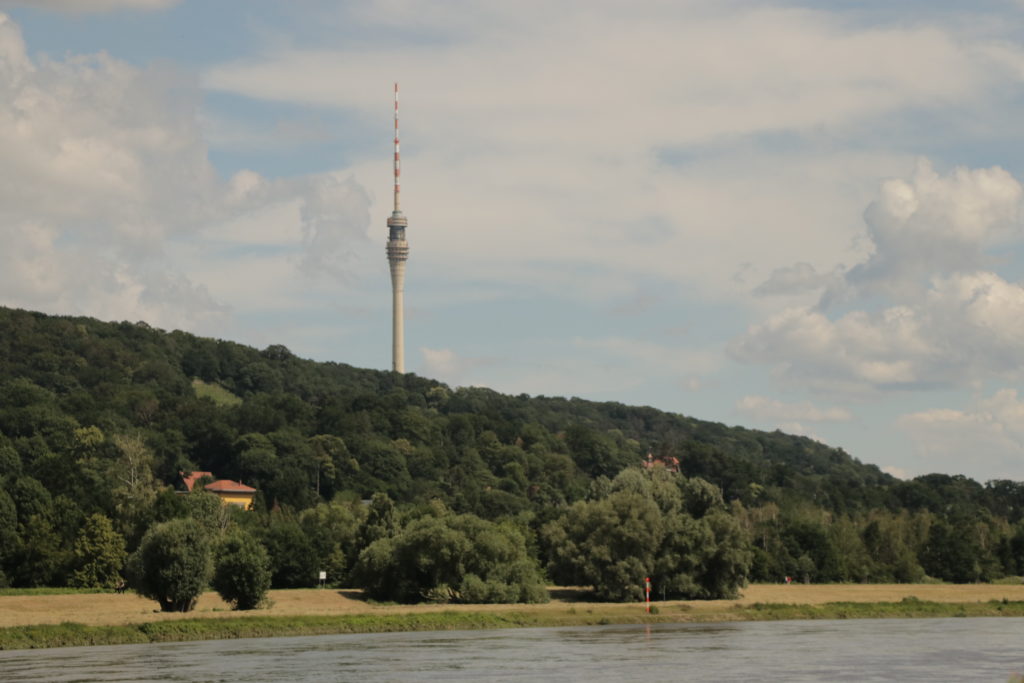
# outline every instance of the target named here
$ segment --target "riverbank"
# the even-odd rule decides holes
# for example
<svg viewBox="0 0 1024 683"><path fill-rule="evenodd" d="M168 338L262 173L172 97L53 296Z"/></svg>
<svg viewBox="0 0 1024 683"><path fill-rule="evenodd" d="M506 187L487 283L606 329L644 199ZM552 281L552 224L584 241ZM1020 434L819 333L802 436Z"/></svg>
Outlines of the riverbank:
<svg viewBox="0 0 1024 683"><path fill-rule="evenodd" d="M195 611L185 616L154 611L155 603L134 595L93 594L0 596L0 649L7 649L343 633L567 626L630 623L750 621L754 620L1008 616L1024 617L1024 585L926 585L753 585L745 588L740 599L712 601L670 601L653 603L656 612L648 615L641 604L586 603L583 592L555 588L552 602L542 605L385 605L366 602L358 591L319 589L270 591L271 608L249 612L233 612L213 593L203 594Z"/></svg>

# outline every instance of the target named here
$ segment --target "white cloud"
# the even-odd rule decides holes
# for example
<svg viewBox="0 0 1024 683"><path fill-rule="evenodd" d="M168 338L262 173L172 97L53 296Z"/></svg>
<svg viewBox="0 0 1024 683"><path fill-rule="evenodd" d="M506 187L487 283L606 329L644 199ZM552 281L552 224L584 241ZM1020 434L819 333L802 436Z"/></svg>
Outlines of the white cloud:
<svg viewBox="0 0 1024 683"><path fill-rule="evenodd" d="M447 381L457 380L463 370L463 364L457 354L452 349L432 349L424 347L420 349L423 359L424 374L430 377L443 378Z"/></svg>
<svg viewBox="0 0 1024 683"><path fill-rule="evenodd" d="M172 268L162 259L150 259L137 263L113 257L103 247L90 244L64 248L58 243L59 233L52 228L27 223L2 228L5 248L0 255L0 280L3 284L5 302L27 308L65 314L85 311L99 318L141 320L163 328L211 326L223 320L228 308L213 300L204 286L194 284Z"/></svg>
<svg viewBox="0 0 1024 683"><path fill-rule="evenodd" d="M609 280L649 277L677 285L666 293L704 299L747 299L758 280L799 260L820 275L867 256L853 241L875 178L903 166L908 158L867 145L839 147L832 141L899 111L949 107L986 96L1007 78L1006 57L992 57L973 42L934 27L858 28L821 12L730 3L632 3L628 11L612 3L452 3L415 16L402 29L429 31L433 41L382 40L402 11L393 1L362 4L344 18L372 29L364 40L352 39L343 50L294 47L282 40L260 57L208 68L202 80L207 88L261 99L341 109L361 122L380 120L380 163L357 163L356 176L380 180L369 188L376 198L386 197L387 86L395 77L403 83L404 193L413 249L421 263L494 282L514 268L519 280L578 298L599 299ZM830 276L813 275L794 282L778 273L773 288L823 287ZM575 288L564 288L551 264L573 271ZM742 262L751 263L749 285L732 281ZM793 134L793 144L771 146L763 140ZM430 242L416 242L417 230L429 230Z"/></svg>
<svg viewBox="0 0 1024 683"><path fill-rule="evenodd" d="M759 421L796 423L800 421L819 422L844 422L852 419L852 414L846 408L838 407L822 407L811 402L793 403L787 403L761 396L753 395L748 395L741 398L736 405L736 409L739 413Z"/></svg>
<svg viewBox="0 0 1024 683"><path fill-rule="evenodd" d="M900 296L912 296L920 292L932 276L982 268L985 263L982 250L995 244L1019 239L1022 225L1020 219L1022 188L1018 181L1002 168L976 169L957 168L946 176L938 175L927 161L921 160L911 180L893 179L883 183L880 197L870 205L865 213L868 235L875 250L865 263L855 266L846 276L846 284L870 293L880 291Z"/></svg>
<svg viewBox="0 0 1024 683"><path fill-rule="evenodd" d="M475 369L493 363L496 359L480 357L469 357L462 355L451 349L433 349L421 346L420 350L423 359L421 375L428 377L435 378L454 386L472 384L472 374Z"/></svg>
<svg viewBox="0 0 1024 683"><path fill-rule="evenodd" d="M1024 287L1003 280L995 274L982 272L934 279L923 299L908 305L892 306L878 313L854 311L833 320L820 311L804 308L788 309L750 327L730 348L738 359L772 364L780 376L821 390L862 392L873 390L960 386L989 377L1018 377L1024 364Z"/></svg>
<svg viewBox="0 0 1024 683"><path fill-rule="evenodd" d="M812 430L798 422L784 422L775 426L778 430L788 434L807 437L816 441L821 441L818 435Z"/></svg>
<svg viewBox="0 0 1024 683"><path fill-rule="evenodd" d="M106 55L30 59L16 23L0 13L0 165L0 230L5 248L0 251L0 290L3 304L59 313L146 321L163 327L214 330L236 305L254 303L251 297L232 298L230 308L214 292L228 287L218 274L245 251L274 249L289 269L266 268L234 274L242 291L285 290L289 281L306 281L326 275L335 281L350 276L352 254L364 245L370 198L349 174L325 174L269 180L253 172L241 172L225 183L211 167L196 113L200 96L195 80L166 66L139 69Z"/></svg>
<svg viewBox="0 0 1024 683"><path fill-rule="evenodd" d="M934 471L957 472L970 472L979 479L998 478L1024 479L1024 403L1014 389L1003 389L986 398L978 400L964 410L950 409L935 409L901 416L896 423L913 441L918 458L917 469L920 474Z"/></svg>
<svg viewBox="0 0 1024 683"><path fill-rule="evenodd" d="M639 143L648 147L769 131L846 123L904 106L947 102L991 86L997 78L991 57L935 28L853 29L822 12L716 3L682 3L676 8L660 2L632 3L627 10L616 5L578 2L544 8L495 2L447 5L428 14L444 32L441 41L396 43L376 40L357 43L349 50L278 49L261 63L237 62L210 69L205 80L209 87L265 99L375 110L377 87L399 73L420 109L449 118L436 136L462 130L449 144L459 145L477 137L513 149L523 144L537 151L554 138L585 151L592 139L604 139L606 150L589 150L590 157ZM355 20L385 20L409 16L379 1ZM349 88L323 87L329 83L347 83Z"/></svg>
<svg viewBox="0 0 1024 683"><path fill-rule="evenodd" d="M884 472L893 476L899 479L906 480L912 478L912 475L904 468L893 466L885 466L880 468Z"/></svg>
<svg viewBox="0 0 1024 683"><path fill-rule="evenodd" d="M752 326L730 346L734 357L745 361L771 364L782 378L822 391L859 393L892 389L922 389L965 385L991 377L1017 377L1024 366L1024 287L979 267L987 263L986 248L1020 240L1021 185L1000 168L973 170L959 168L943 177L922 161L911 181L889 180L866 214L872 254L862 263L835 277L818 306L789 307ZM816 272L800 263L763 285L818 283ZM836 316L829 314L840 302L853 309Z"/></svg>

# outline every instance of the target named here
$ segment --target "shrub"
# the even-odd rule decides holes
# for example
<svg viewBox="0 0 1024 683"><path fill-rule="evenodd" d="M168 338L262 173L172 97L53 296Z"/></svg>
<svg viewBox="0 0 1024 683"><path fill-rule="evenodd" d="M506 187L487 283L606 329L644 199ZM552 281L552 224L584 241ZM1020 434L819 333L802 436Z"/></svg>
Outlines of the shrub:
<svg viewBox="0 0 1024 683"><path fill-rule="evenodd" d="M143 538L139 548L129 562L129 576L132 586L139 594L157 601L163 612L190 612L209 580L211 574L210 547L207 536L194 519L176 519L151 527Z"/></svg>
<svg viewBox="0 0 1024 683"><path fill-rule="evenodd" d="M120 574L126 555L124 538L114 530L111 520L101 514L93 514L88 519L74 546L74 560L76 567L71 578L70 584L75 587L110 588L117 586L120 581Z"/></svg>
<svg viewBox="0 0 1024 683"><path fill-rule="evenodd" d="M238 530L225 538L219 547L215 564L212 586L225 601L231 604L235 610L248 610L258 608L264 601L270 586L271 574L269 557L263 546L249 534Z"/></svg>
<svg viewBox="0 0 1024 683"><path fill-rule="evenodd" d="M392 537L376 540L363 550L353 571L354 579L372 599L405 602L473 602L484 603L545 602L549 599L539 571L528 555L523 535L515 528L486 521L470 514L456 515L443 511L438 516L430 515L413 520Z"/></svg>

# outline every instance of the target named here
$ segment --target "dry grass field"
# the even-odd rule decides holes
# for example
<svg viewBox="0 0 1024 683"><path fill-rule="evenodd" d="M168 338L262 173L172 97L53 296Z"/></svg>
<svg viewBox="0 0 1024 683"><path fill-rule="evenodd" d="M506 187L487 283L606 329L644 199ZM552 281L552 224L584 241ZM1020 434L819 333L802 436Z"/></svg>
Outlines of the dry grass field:
<svg viewBox="0 0 1024 683"><path fill-rule="evenodd" d="M156 612L156 602L130 594L95 594L0 596L0 627L20 626L74 622L89 625L116 625L180 619L185 616L192 618L215 618L249 616L283 616L376 614L380 615L440 611L537 612L593 609L605 614L632 612L641 607L636 604L595 604L583 602L578 591L554 588L552 602L545 605L381 605L364 602L358 591L329 589L271 590L272 607L252 612L234 612L211 591L201 597L195 611L187 615ZM1024 585L994 585L982 584L960 585L773 585L759 584L748 586L739 600L655 603L663 608L683 605L689 614L706 618L735 606L759 603L781 603L815 605L833 602L851 602L874 603L897 602L910 595L925 601L952 603L970 603L997 600L1024 601Z"/></svg>

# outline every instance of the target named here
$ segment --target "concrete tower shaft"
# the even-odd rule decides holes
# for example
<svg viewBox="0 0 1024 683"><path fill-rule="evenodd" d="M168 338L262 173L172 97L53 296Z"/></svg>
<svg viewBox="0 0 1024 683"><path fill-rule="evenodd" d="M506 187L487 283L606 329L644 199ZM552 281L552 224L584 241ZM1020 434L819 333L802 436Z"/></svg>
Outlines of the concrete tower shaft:
<svg viewBox="0 0 1024 683"><path fill-rule="evenodd" d="M386 250L391 275L393 298L393 343L392 347L393 371L404 374L404 284L406 265L409 253L409 248L406 236L407 220L400 210L400 157L398 115L398 83L394 85L394 198L393 211L387 222L389 233Z"/></svg>

